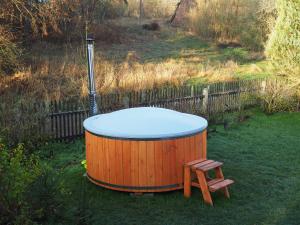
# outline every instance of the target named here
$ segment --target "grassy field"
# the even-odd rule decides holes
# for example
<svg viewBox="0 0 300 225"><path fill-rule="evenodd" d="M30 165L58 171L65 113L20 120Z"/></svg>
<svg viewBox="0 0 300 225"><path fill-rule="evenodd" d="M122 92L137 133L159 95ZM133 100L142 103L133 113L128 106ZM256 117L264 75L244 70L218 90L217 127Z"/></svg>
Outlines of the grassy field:
<svg viewBox="0 0 300 225"><path fill-rule="evenodd" d="M67 195L63 201L63 209L60 213L61 217L51 220L48 224L140 224L220 224L229 225L280 224L297 225L300 221L300 140L299 136L300 130L300 113L279 113L271 116L267 116L259 111L249 111L250 119L240 124L232 123L228 131L220 126L216 127L217 132L210 133L208 141L208 158L225 162L223 170L226 178L233 178L236 182L230 189L232 199L227 200L221 195L217 193L213 195L215 206L211 207L204 204L199 190L193 189L192 199L184 199L182 191L156 194L149 196L134 197L124 193L107 190L92 184L83 176L84 170L80 163L84 158L84 142L79 140L73 143L59 144L51 143L39 150L40 154L48 164L61 174L61 181L65 183L64 189Z"/></svg>
<svg viewBox="0 0 300 225"><path fill-rule="evenodd" d="M181 85L185 83L205 83L243 79L252 79L271 76L275 73L268 61L264 59L263 53L257 52L251 52L243 48L219 48L217 44L205 41L190 33L178 28L171 27L164 21L160 21L161 27L160 31L146 31L138 24L137 20L122 18L122 20L111 21L112 27L104 40L95 39L95 71L96 87L98 92L108 92L112 90L126 90L151 88L168 84ZM82 97L88 94L87 81L87 73L84 41L65 44L49 42L35 43L25 51L26 55L24 70L10 77L3 78L0 83L3 88L5 95L17 96L23 96L29 99L61 100L73 97ZM99 27L97 36L102 37L103 28Z"/></svg>
<svg viewBox="0 0 300 225"><path fill-rule="evenodd" d="M124 43L113 44L105 47L100 45L97 52L106 59L119 62L127 61L129 53L136 61L143 65L150 63L158 64L171 62L173 66L180 65L179 72L184 72L180 75L184 81L190 83L199 82L203 83L220 81L224 80L245 79L253 79L263 77L271 76L274 72L271 65L264 58L263 53L259 52L252 52L242 47L234 48L219 48L217 44L205 41L192 34L181 29L171 27L165 24L165 21L161 21L161 30L156 32L142 30L140 25L131 19L124 21L120 24L125 31ZM147 76L143 78L147 81ZM154 73L151 77L156 76ZM184 73L185 70L189 71Z"/></svg>

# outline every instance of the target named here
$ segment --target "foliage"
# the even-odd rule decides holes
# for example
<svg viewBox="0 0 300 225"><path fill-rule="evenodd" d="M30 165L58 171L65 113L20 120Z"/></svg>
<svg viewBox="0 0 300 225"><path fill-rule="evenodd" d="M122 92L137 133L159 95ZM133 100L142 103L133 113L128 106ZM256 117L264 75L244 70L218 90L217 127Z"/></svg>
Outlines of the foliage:
<svg viewBox="0 0 300 225"><path fill-rule="evenodd" d="M86 160L82 160L81 163L82 166L86 169L87 169L87 164Z"/></svg>
<svg viewBox="0 0 300 225"><path fill-rule="evenodd" d="M12 34L3 27L0 27L0 78L1 76L2 75L11 74L17 70L20 64L20 56L22 52L18 46L12 41Z"/></svg>
<svg viewBox="0 0 300 225"><path fill-rule="evenodd" d="M67 41L82 40L85 36L86 32L90 32L91 25L95 23L100 23L106 18L112 18L118 16L123 13L125 5L124 1L120 0L87 0L83 1L79 0L46 1L4 0L0 0L0 76L4 73L9 74L16 71L20 62L22 50L19 49L30 46L31 42L36 40Z"/></svg>
<svg viewBox="0 0 300 225"><path fill-rule="evenodd" d="M49 111L48 107L41 101L37 102L37 96L28 95L20 97L16 95L11 97L8 92L6 96L0 97L1 101L0 108L0 131L1 135L5 138L9 145L14 145L17 143L24 143L27 148L33 149L37 145L44 142L48 138L48 134L47 129L50 128L42 125L47 124L47 114ZM47 130L42 130L43 126ZM12 101L14 103L12 106Z"/></svg>
<svg viewBox="0 0 300 225"><path fill-rule="evenodd" d="M23 145L21 144L14 148L10 148L0 140L0 220L0 224L12 224L16 225L23 224L34 224L39 223L45 220L51 220L55 221L59 219L63 216L62 210L63 204L63 200L68 194L68 192L58 173L54 170L42 163L37 155L33 154L29 155Z"/></svg>
<svg viewBox="0 0 300 225"><path fill-rule="evenodd" d="M71 193L66 186L62 175L54 168L48 166L44 166L41 174L34 181L31 185L30 188L26 194L26 198L29 205L30 203L30 208L28 212L28 216L34 221L39 222L48 221L52 221L57 224L60 220L67 219L66 211L65 206L65 202L69 197Z"/></svg>
<svg viewBox="0 0 300 225"><path fill-rule="evenodd" d="M299 76L300 72L300 13L300 0L278 0L276 5L278 13L278 18L277 18L275 27L271 34L267 44L266 52L268 56L282 73L290 75L294 75Z"/></svg>
<svg viewBox="0 0 300 225"><path fill-rule="evenodd" d="M30 207L25 196L26 193L30 187L31 184L42 174L41 167L38 160L34 155L26 156L24 152L25 150L22 144L13 149L10 149L2 143L1 139L0 148L0 206L0 223L5 224L30 224L31 221L27 214Z"/></svg>
<svg viewBox="0 0 300 225"><path fill-rule="evenodd" d="M266 40L269 29L267 25L267 21L274 16L274 11L270 12L263 8L262 0L247 1L245 0L240 1L232 0L213 0L209 1L201 0L197 0L197 7L190 12L189 19L189 27L201 37L205 39L215 40L221 42L239 42L245 47L255 50L261 50L263 47Z"/></svg>
<svg viewBox="0 0 300 225"><path fill-rule="evenodd" d="M44 38L50 39L71 40L82 38L85 34L85 26L90 25L96 22L101 23L104 19L117 17L124 14L126 6L125 0L73 0L51 1L34 1L0 0L1 7L0 10L0 24L8 27L10 31L14 33L17 38L22 37L22 41L27 40L34 40Z"/></svg>
<svg viewBox="0 0 300 225"><path fill-rule="evenodd" d="M277 80L273 80L275 81L269 81L266 85L265 90L262 91L258 96L259 99L261 103L261 106L262 110L268 114L271 114L276 112L289 111L295 111L299 109L300 97L297 93L297 90L298 86L294 84L287 81Z"/></svg>

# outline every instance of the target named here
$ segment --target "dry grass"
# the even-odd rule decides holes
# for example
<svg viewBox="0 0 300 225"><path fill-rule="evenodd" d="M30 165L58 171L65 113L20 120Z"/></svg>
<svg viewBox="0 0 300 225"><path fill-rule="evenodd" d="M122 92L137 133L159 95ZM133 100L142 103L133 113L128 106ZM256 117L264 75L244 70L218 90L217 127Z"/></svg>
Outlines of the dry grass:
<svg viewBox="0 0 300 225"><path fill-rule="evenodd" d="M47 100L58 100L62 99L86 96L88 92L87 83L86 66L83 62L83 58L69 57L55 58L45 60L36 61L38 66L33 66L22 72L17 73L13 77L2 80L2 94L8 95L10 93L13 95L20 94L24 94L31 98L41 98ZM114 90L136 90L155 87L171 83L177 85L181 84L193 75L184 64L174 60L168 60L158 63L148 62L150 63L141 63L137 61L132 53L128 53L128 59L121 63L112 62L99 57L95 59L95 69L97 90L102 93Z"/></svg>
<svg viewBox="0 0 300 225"><path fill-rule="evenodd" d="M96 88L99 93L114 91L149 89L169 84L174 85L181 85L191 78L196 79L200 78L208 82L227 81L236 79L235 73L241 68L237 62L230 60L223 63L207 62L200 64L191 62L187 64L186 59L168 59L157 62L140 62L138 56L133 52L129 52L125 60L120 63L105 59L98 56L95 60ZM57 57L35 59L35 64L9 78L3 79L1 83L3 88L1 88L3 95L10 95L25 96L31 99L57 100L80 97L84 97L88 94L87 79L87 70L84 58L74 55L71 56L67 55L59 58ZM253 71L260 70L254 66ZM196 62L200 59L194 58Z"/></svg>
<svg viewBox="0 0 300 225"><path fill-rule="evenodd" d="M237 42L248 48L255 50L262 50L270 30L270 20L274 20L274 14L270 8L275 5L275 0L269 1L267 5L265 0L253 0L249 1L245 0L212 0L208 1L204 0L196 0L197 4L197 7L190 11L188 18L188 26L201 37L206 39L213 40L220 42Z"/></svg>
<svg viewBox="0 0 300 225"><path fill-rule="evenodd" d="M255 61L261 56L256 54L252 55L240 49L228 49L222 50L191 35L165 25L162 21L158 21L163 28L158 32L144 31L135 19L124 19L110 22L122 32L116 35L116 39L121 40L121 44L117 41L110 44L102 40L96 40L95 68L97 91L101 93L112 91L133 90L146 89L170 84L175 85L180 85L192 79L208 82L226 81L240 78L239 74L247 71L251 74L264 73ZM26 65L23 70L10 77L2 78L0 82L2 98L14 98L41 99L46 101L85 97L87 93L87 70L86 66L84 42L71 44L37 43L28 51ZM94 29L102 34L101 27ZM244 64L249 61L255 64Z"/></svg>
<svg viewBox="0 0 300 225"><path fill-rule="evenodd" d="M148 1L144 1L144 16L150 18L156 18L169 17L173 14L175 9L176 9L176 4L180 1L176 0L146 0ZM140 10L139 0L128 0L129 4L129 15L132 16L138 17L139 15L139 8Z"/></svg>

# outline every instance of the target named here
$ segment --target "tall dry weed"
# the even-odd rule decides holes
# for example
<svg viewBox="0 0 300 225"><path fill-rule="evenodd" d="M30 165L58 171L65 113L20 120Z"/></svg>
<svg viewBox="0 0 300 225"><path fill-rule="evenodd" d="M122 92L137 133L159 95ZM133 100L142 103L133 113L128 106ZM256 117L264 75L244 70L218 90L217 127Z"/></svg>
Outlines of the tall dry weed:
<svg viewBox="0 0 300 225"><path fill-rule="evenodd" d="M263 49L269 30L267 23L268 18L275 16L269 10L274 1L269 1L269 4L264 4L265 0L253 0L249 1L245 0L212 0L208 1L204 0L197 0L197 7L192 10L189 15L189 27L200 36L205 39L215 40L219 42L239 42L244 46L254 50L259 50Z"/></svg>

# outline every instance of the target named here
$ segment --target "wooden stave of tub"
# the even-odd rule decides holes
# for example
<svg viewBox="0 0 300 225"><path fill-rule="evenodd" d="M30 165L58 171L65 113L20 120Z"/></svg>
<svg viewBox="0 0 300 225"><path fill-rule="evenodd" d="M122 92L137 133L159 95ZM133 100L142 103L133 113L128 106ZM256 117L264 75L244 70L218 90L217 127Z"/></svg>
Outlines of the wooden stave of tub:
<svg viewBox="0 0 300 225"><path fill-rule="evenodd" d="M114 190L128 192L162 192L183 189L183 167L184 163L203 158L207 159L207 130L189 136L163 139L144 140L136 139L121 139L101 136L85 131L87 171L87 176L90 181L97 185Z"/></svg>

